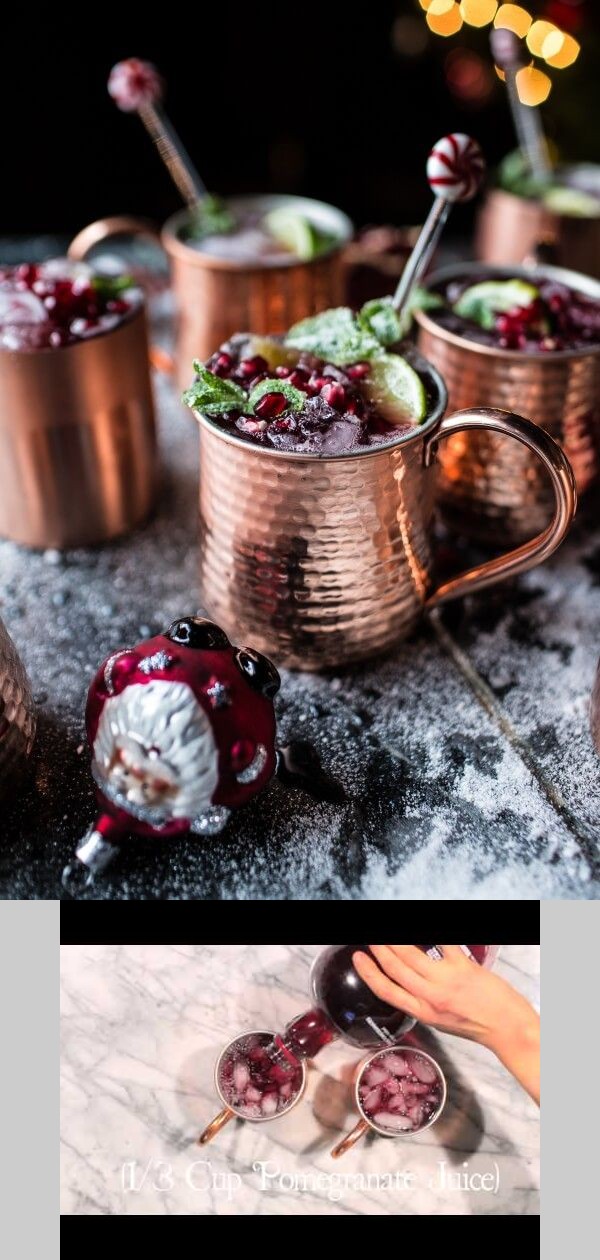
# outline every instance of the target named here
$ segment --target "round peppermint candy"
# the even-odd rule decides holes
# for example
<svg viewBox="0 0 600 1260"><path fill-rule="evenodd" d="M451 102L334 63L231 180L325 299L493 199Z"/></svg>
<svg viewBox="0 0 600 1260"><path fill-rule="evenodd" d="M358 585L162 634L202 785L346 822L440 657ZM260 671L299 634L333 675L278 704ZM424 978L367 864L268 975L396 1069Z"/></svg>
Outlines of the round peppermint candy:
<svg viewBox="0 0 600 1260"><path fill-rule="evenodd" d="M481 183L485 169L485 162L480 148L475 140L463 133L451 133L438 141L432 149L427 162L427 175L430 186L435 195L448 201L457 202L470 200L476 193Z"/></svg>
<svg viewBox="0 0 600 1260"><path fill-rule="evenodd" d="M108 91L120 109L127 112L138 111L146 106L156 104L161 100L163 93L163 82L156 68L152 63L135 58L131 58L118 63L112 68L108 81Z"/></svg>

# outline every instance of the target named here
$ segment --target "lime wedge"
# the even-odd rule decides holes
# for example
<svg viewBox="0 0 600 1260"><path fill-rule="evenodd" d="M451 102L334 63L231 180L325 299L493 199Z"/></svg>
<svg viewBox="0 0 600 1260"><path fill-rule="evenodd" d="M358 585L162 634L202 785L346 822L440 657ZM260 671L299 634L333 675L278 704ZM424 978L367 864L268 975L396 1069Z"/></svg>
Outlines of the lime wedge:
<svg viewBox="0 0 600 1260"><path fill-rule="evenodd" d="M297 362L299 353L297 349L291 349L273 338L259 335L252 335L249 339L246 353L246 357L260 356L265 359L270 369L282 366L294 367Z"/></svg>
<svg viewBox="0 0 600 1260"><path fill-rule="evenodd" d="M493 329L495 322L495 314L515 308L529 306L539 295L538 287L519 279L510 279L505 281L497 280L484 281L466 289L454 305L453 311L463 318L473 321L485 329Z"/></svg>
<svg viewBox="0 0 600 1260"><path fill-rule="evenodd" d="M409 419L416 423L421 423L425 420L427 412L427 398L423 383L418 374L405 359L398 355L389 353L371 360L369 374L362 383L368 397L378 408L385 419L392 424L404 423Z"/></svg>
<svg viewBox="0 0 600 1260"><path fill-rule="evenodd" d="M299 258L305 260L314 258L322 246L322 238L312 223L305 217L289 209L283 207L273 210L264 216L263 223L266 230L279 242Z"/></svg>
<svg viewBox="0 0 600 1260"><path fill-rule="evenodd" d="M588 194L577 189L559 186L549 189L545 194L543 199L545 208L557 214L575 217L600 217L600 201Z"/></svg>

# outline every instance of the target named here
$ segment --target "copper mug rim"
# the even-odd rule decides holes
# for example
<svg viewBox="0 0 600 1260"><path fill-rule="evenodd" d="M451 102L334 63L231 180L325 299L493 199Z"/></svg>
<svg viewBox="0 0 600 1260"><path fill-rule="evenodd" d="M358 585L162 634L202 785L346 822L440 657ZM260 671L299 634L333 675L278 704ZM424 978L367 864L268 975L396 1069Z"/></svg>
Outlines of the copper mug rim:
<svg viewBox="0 0 600 1260"><path fill-rule="evenodd" d="M307 1087L308 1073L305 1060L299 1060L299 1065L302 1071L302 1084L292 1101L282 1110L271 1116L250 1117L245 1115L226 1099L220 1085L219 1075L222 1062L224 1058L234 1045L248 1037L257 1036L268 1036L273 1040L277 1035L276 1031L264 1029L260 1030L251 1030L240 1034L227 1043L221 1052L217 1061L214 1072L216 1090L225 1108L232 1112L239 1119L247 1123L254 1124L270 1123L288 1114L301 1100Z"/></svg>
<svg viewBox="0 0 600 1260"><path fill-rule="evenodd" d="M426 288L430 289L438 284L472 274L479 275L483 272L492 279L498 278L531 280L536 276L554 280L582 292L586 295L600 301L600 281L583 273L551 265L534 263L530 265L493 265L480 262L454 263L437 270L428 277ZM509 361L537 362L544 361L556 362L584 356L600 354L600 343L584 347L539 352L504 349L499 347L484 345L445 328L436 322L425 310L415 310L415 317L419 325L431 334L463 350Z"/></svg>
<svg viewBox="0 0 600 1260"><path fill-rule="evenodd" d="M272 261L265 260L259 263L218 257L195 249L179 236L179 232L182 226L189 222L189 210L185 208L170 216L162 228L160 236L164 249L168 254L177 256L189 264L202 268L244 272L254 271L259 272L316 265L344 247L354 237L354 225L345 212L331 204L316 199L288 194L249 194L225 198L226 204L234 209L259 209L265 212L290 205L312 218L316 225L333 234L335 238L328 247L313 258L302 259L291 254L289 258L277 258Z"/></svg>
<svg viewBox="0 0 600 1260"><path fill-rule="evenodd" d="M431 413L424 422L409 430L371 447L364 447L354 451L328 454L308 453L258 446L222 428L203 413L194 408L193 413L198 422L230 444L269 458L299 461L314 465L322 465L336 462L378 457L379 453L418 441L430 435L440 424L448 405L447 389L440 373L431 363L412 346L406 346L403 355L410 363L435 389Z"/></svg>
<svg viewBox="0 0 600 1260"><path fill-rule="evenodd" d="M446 1105L448 1096L448 1089L446 1077L438 1062L433 1056L419 1048L400 1043L395 1046L390 1046L383 1050L378 1050L362 1063L358 1069L354 1087L355 1098L358 1110L369 1127L382 1136L387 1138L408 1137L415 1137L432 1127L441 1117ZM359 1094L361 1081L364 1074L372 1063L384 1055L403 1052L416 1054L426 1059L434 1068L442 1084L442 1098L439 1106L427 1123L415 1130L410 1130L393 1133L376 1125L363 1109Z"/></svg>

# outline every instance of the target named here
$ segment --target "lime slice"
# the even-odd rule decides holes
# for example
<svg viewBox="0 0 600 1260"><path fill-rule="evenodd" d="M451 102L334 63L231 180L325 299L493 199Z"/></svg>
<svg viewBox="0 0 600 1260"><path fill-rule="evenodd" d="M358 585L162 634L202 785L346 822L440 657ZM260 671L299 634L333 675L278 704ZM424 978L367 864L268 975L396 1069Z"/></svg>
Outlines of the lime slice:
<svg viewBox="0 0 600 1260"><path fill-rule="evenodd" d="M264 216L263 223L266 230L279 242L299 258L304 260L311 259L320 251L322 241L319 233L312 223L305 217L289 209L284 207L273 210Z"/></svg>
<svg viewBox="0 0 600 1260"><path fill-rule="evenodd" d="M494 327L496 314L510 310L515 307L527 307L540 295L537 287L521 279L510 279L505 281L497 280L484 281L466 289L453 307L454 312L463 318L473 321L486 330Z"/></svg>
<svg viewBox="0 0 600 1260"><path fill-rule="evenodd" d="M577 189L559 186L549 189L544 196L543 201L546 208L554 213L574 217L600 217L600 202L592 196Z"/></svg>
<svg viewBox="0 0 600 1260"><path fill-rule="evenodd" d="M246 357L260 356L265 359L270 369L282 366L294 367L297 362L299 353L297 349L290 348L275 339L265 336L253 335L249 338Z"/></svg>
<svg viewBox="0 0 600 1260"><path fill-rule="evenodd" d="M408 418L415 423L421 423L425 420L427 412L427 400L424 385L418 374L403 357L393 354L384 354L371 361L369 374L362 383L368 397L377 407L385 419L392 424L404 424Z"/></svg>

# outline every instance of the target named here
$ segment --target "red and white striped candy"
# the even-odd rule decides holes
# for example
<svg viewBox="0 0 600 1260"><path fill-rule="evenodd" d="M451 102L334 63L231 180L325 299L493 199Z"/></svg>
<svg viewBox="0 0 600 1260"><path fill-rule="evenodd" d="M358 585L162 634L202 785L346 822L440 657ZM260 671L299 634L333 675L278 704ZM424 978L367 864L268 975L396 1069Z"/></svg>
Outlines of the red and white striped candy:
<svg viewBox="0 0 600 1260"><path fill-rule="evenodd" d="M448 201L455 202L467 201L475 195L481 183L485 169L485 162L480 148L475 140L463 133L451 133L438 141L432 149L427 162L427 175L430 186L436 196Z"/></svg>
<svg viewBox="0 0 600 1260"><path fill-rule="evenodd" d="M149 105L155 105L161 100L163 93L163 82L158 72L152 63L135 58L131 58L118 63L112 68L108 81L108 91L120 109L127 112L137 111Z"/></svg>

